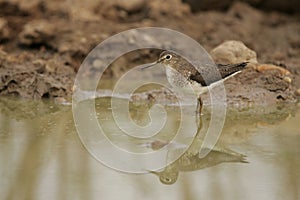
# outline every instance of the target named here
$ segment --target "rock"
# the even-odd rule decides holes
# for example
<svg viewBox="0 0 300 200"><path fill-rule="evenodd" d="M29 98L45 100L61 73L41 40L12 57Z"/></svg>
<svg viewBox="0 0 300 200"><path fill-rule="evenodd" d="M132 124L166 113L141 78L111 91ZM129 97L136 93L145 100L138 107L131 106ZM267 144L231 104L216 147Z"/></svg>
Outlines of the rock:
<svg viewBox="0 0 300 200"><path fill-rule="evenodd" d="M6 20L2 18L0 18L0 42L8 39L9 37L9 31L8 24Z"/></svg>
<svg viewBox="0 0 300 200"><path fill-rule="evenodd" d="M275 65L269 64L262 64L255 67L255 69L259 72L263 72L269 70L275 70L279 71L282 76L290 75L291 73L286 69Z"/></svg>
<svg viewBox="0 0 300 200"><path fill-rule="evenodd" d="M236 41L232 40L231 41L227 41L221 44L215 48L211 51L211 55L215 62L220 63L230 64L244 62L246 61L252 63L257 63L257 59L256 52L246 47L244 43L240 41Z"/></svg>
<svg viewBox="0 0 300 200"><path fill-rule="evenodd" d="M54 38L57 30L55 30L53 25L44 20L36 20L28 23L24 26L23 30L19 35L19 42L20 44L28 46L37 45L51 46L51 42Z"/></svg>

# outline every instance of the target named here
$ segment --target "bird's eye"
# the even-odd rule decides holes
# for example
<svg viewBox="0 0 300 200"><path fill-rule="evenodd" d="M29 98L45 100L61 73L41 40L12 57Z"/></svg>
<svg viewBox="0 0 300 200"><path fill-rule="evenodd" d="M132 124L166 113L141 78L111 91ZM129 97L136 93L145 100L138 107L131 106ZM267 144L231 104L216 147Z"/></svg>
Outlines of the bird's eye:
<svg viewBox="0 0 300 200"><path fill-rule="evenodd" d="M170 60L172 57L173 56L169 54L165 56L166 61L167 60Z"/></svg>

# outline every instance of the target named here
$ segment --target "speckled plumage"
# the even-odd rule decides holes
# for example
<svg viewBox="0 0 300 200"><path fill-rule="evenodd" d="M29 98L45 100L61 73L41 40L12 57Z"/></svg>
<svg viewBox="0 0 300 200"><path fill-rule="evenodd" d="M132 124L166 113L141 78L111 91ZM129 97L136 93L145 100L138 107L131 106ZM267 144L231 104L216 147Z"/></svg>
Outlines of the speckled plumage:
<svg viewBox="0 0 300 200"><path fill-rule="evenodd" d="M166 68L166 74L169 81L171 85L181 88L185 87L187 84L191 84L194 89L199 93L203 93L208 90L206 86L214 85L226 79L242 70L247 64L247 62L244 62L236 64L218 64L216 65L218 69L219 73L216 72L211 65L198 66L198 70L189 62L187 60L172 52L165 51L160 54L159 58L156 63L163 64Z"/></svg>

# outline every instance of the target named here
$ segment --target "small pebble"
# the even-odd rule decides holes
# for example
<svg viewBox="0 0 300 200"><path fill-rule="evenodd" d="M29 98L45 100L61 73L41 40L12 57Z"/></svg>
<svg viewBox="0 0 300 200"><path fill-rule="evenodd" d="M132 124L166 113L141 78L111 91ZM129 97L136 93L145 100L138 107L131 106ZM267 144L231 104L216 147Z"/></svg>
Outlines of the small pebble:
<svg viewBox="0 0 300 200"><path fill-rule="evenodd" d="M300 88L296 90L295 93L297 96L300 96Z"/></svg>
<svg viewBox="0 0 300 200"><path fill-rule="evenodd" d="M71 89L72 93L74 93L78 87L74 84Z"/></svg>
<svg viewBox="0 0 300 200"><path fill-rule="evenodd" d="M55 100L54 101L55 103L64 105L68 104L67 100L65 98L61 97L57 97L53 99Z"/></svg>
<svg viewBox="0 0 300 200"><path fill-rule="evenodd" d="M284 81L290 84L291 84L292 80L291 78L286 76L286 77L283 78Z"/></svg>
<svg viewBox="0 0 300 200"><path fill-rule="evenodd" d="M103 63L100 59L96 59L92 62L94 63L92 64L95 68L100 69L102 66L103 68Z"/></svg>
<svg viewBox="0 0 300 200"><path fill-rule="evenodd" d="M81 43L86 43L87 41L88 40L84 37L80 38L80 40Z"/></svg>

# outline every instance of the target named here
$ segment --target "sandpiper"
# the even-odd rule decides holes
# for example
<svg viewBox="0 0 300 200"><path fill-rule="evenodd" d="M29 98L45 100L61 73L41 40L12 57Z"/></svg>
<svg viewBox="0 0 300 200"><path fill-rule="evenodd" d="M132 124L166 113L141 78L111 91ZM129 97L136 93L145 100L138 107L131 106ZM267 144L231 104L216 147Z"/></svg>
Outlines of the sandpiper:
<svg viewBox="0 0 300 200"><path fill-rule="evenodd" d="M211 65L207 65L199 66L197 70L192 64L182 57L173 52L169 51L163 51L160 55L157 61L146 66L142 68L144 69L153 66L160 63L165 66L166 70L166 75L169 83L174 87L182 89L186 88L191 86L197 95L203 94L208 91L208 87L213 87L217 85L228 78L238 73L246 66L248 62L244 62L235 64L216 64L219 73L217 73L213 70ZM202 108L202 101L199 95L198 100L200 104L200 113Z"/></svg>

